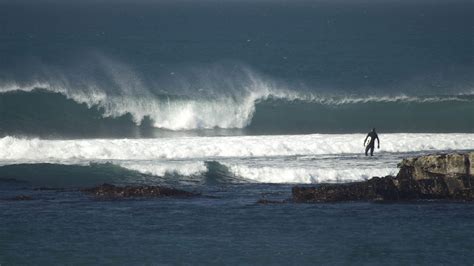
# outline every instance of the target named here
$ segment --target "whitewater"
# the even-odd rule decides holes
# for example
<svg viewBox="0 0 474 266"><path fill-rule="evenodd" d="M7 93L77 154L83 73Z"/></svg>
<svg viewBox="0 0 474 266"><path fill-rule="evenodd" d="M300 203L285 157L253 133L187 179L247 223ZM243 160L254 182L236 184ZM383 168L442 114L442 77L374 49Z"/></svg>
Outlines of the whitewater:
<svg viewBox="0 0 474 266"><path fill-rule="evenodd" d="M53 140L6 137L0 139L0 165L37 164L84 165L109 163L153 177L178 176L199 176L209 171L209 162L214 162L224 167L228 174L249 182L280 183L301 183L344 182L362 180L375 176L395 175L397 171L397 163L404 157L425 153L433 153L454 150L474 150L474 134L469 133L449 134L422 134L394 133L380 134L381 146L374 157L365 157L363 143L366 134L319 134L297 135L252 136L190 137L159 138L153 139L99 139Z"/></svg>

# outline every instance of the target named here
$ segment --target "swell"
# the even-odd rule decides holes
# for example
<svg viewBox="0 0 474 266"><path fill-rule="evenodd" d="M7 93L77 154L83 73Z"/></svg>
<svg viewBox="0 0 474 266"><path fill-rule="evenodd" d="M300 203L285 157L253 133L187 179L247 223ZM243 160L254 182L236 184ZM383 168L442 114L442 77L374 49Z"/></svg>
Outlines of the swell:
<svg viewBox="0 0 474 266"><path fill-rule="evenodd" d="M139 180L142 175L138 172L131 170L109 163L98 164L94 163L87 165L73 165L46 163L27 163L25 164L16 164L0 166L0 181L5 182L10 182L14 180L34 186L49 187L80 187L91 186L103 183L126 183L126 181L132 179Z"/></svg>
<svg viewBox="0 0 474 266"><path fill-rule="evenodd" d="M226 166L216 161L208 161L204 163L205 167L205 171L185 175L172 171L167 172L160 176L154 175L143 171L138 171L121 166L117 164L107 163L71 164L49 163L25 163L6 165L0 166L0 184L14 184L22 186L29 185L39 187L57 188L74 187L84 187L93 186L105 183L120 184L143 184L154 185L158 184L177 185L187 185L191 184L212 185L230 184L246 182L251 182L233 175Z"/></svg>
<svg viewBox="0 0 474 266"><path fill-rule="evenodd" d="M347 133L364 132L373 127L377 127L385 132L398 132L467 133L474 132L474 96L470 94L462 95L375 97L364 98L358 97L320 97L279 92L275 93L270 92L249 94L240 98L232 97L222 97L203 99L191 99L184 96L156 95L141 103L134 99L121 98L114 107L82 102L58 92L53 92L42 89L34 89L30 91L17 90L0 93L0 135L19 135L49 137L131 137L135 138L161 136L168 132L206 130L208 134L214 134L220 129L229 131L242 130L246 134L333 133ZM122 110L113 114L109 111L117 108Z"/></svg>
<svg viewBox="0 0 474 266"><path fill-rule="evenodd" d="M0 135L15 135L30 136L53 137L69 137L73 138L84 137L120 137L133 136L137 137L146 135L150 126L146 117L140 125L135 124L130 114L126 114L116 117L108 117L104 116L104 111L98 106L93 106L89 107L85 104L67 98L62 94L39 89L36 89L29 92L23 91L13 91L0 94Z"/></svg>
<svg viewBox="0 0 474 266"><path fill-rule="evenodd" d="M388 96L363 98L357 97L337 97L321 98L309 101L299 100L287 101L280 99L270 99L257 104L255 114L249 127L253 132L271 132L275 134L306 133L316 132L321 133L349 133L366 132L371 128L376 127L385 132L398 133L418 133L422 132L437 133L467 133L474 132L474 95L441 95L439 96L410 96L387 97Z"/></svg>

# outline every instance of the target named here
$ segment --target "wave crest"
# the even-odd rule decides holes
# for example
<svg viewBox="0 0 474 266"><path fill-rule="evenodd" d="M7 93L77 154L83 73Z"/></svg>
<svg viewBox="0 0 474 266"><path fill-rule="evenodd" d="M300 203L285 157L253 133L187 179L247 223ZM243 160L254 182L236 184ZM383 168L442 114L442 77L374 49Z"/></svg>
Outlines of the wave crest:
<svg viewBox="0 0 474 266"><path fill-rule="evenodd" d="M106 118L118 118L126 116L137 126L145 124L155 128L168 130L223 129L255 129L260 132L264 128L273 129L281 125L279 133L296 133L295 128L308 129L299 133L320 132L340 132L331 120L338 119L341 126L354 117L364 117L363 121L371 120L371 124L345 130L345 132L359 132L380 123L380 127L419 132L430 132L439 127L439 132L472 132L472 117L474 94L413 96L403 94L366 96L354 95L334 95L319 93L314 88L296 87L267 77L241 64L229 63L182 67L176 67L168 72L161 73L152 79L146 79L129 66L98 54L90 65L69 69L60 69L48 67L32 80L12 81L0 83L0 98L19 91L32 93L38 88L51 93L57 93L79 104L84 104L90 109L99 110L90 120L96 115ZM448 119L446 125L436 126L436 122L426 113L443 111L436 117L466 116L457 120ZM30 99L24 102L18 102L11 113L21 114L31 104L39 103ZM380 119L372 113L383 114L393 118L393 127L384 119ZM419 125L421 129L413 130L405 129L406 125ZM62 103L49 103L49 107ZM31 121L37 124L44 121ZM98 126L91 122L93 128ZM310 118L317 115L318 119Z"/></svg>
<svg viewBox="0 0 474 266"><path fill-rule="evenodd" d="M15 82L4 83L0 87L0 93L5 93L19 91L30 92L39 89L64 95L67 99L71 99L80 104L85 104L90 108L94 107L103 110L102 117L119 117L130 113L135 124L140 125L146 117L151 118L154 127L173 130L208 129L215 128L243 128L249 125L255 110L256 103L269 97L283 99L298 99L302 98L295 92L279 89L271 82L267 81L244 66L234 67L232 71L223 71L216 65L205 71L198 71L193 68L183 70L183 74L179 75L172 72L173 78L168 77L160 78L151 84L141 80L138 75L131 70L117 62L112 62L108 59L101 59L107 82L98 82L91 79L78 81L63 75L49 77L41 81L25 82L21 83Z"/></svg>

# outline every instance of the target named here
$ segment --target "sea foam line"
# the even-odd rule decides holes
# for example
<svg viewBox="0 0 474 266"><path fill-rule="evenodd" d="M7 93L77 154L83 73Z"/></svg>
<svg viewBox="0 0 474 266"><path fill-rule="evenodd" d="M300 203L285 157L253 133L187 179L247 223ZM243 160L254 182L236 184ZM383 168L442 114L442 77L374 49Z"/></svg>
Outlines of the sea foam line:
<svg viewBox="0 0 474 266"><path fill-rule="evenodd" d="M250 157L258 157L277 156L362 153L364 149L362 144L365 134L313 134L309 135L250 136L216 137L191 137L147 139L96 139L62 140L27 139L12 137L5 137L0 139L0 161L19 160L33 161L58 160L135 160L176 159ZM449 150L463 150L474 149L474 134L469 133L441 134L398 133L396 134L380 134L381 146L380 152L403 152Z"/></svg>

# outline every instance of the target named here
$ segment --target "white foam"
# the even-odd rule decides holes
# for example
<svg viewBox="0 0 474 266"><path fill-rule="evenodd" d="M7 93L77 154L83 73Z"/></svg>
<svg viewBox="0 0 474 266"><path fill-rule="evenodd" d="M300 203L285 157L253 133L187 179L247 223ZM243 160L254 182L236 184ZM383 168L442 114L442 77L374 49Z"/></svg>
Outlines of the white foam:
<svg viewBox="0 0 474 266"><path fill-rule="evenodd" d="M228 168L231 174L237 177L242 178L251 182L268 183L307 183L340 182L361 181L376 176L395 175L398 170L395 163L389 164L393 167L378 168L374 167L363 166L356 168L332 167L334 168L321 167L317 167L314 162L309 164L296 166L289 162L285 166L281 165L277 166L266 166L262 165L258 166L252 166L245 162L236 163L224 161L222 164ZM175 174L183 176L198 176L207 171L204 161L188 162L190 161L182 162L156 161L154 162L113 162L116 164L128 169L134 170L145 174L149 174L157 176L164 176L167 174ZM273 164L270 159L269 164Z"/></svg>
<svg viewBox="0 0 474 266"><path fill-rule="evenodd" d="M326 168L317 168L311 165L304 167L253 167L234 165L229 167L230 171L237 176L239 176L256 182L271 183L312 183L335 182L343 182L358 181L370 178L374 176L396 175L397 171L396 167L388 168L363 168L341 169L334 168L330 169Z"/></svg>
<svg viewBox="0 0 474 266"><path fill-rule="evenodd" d="M174 174L183 176L187 176L198 175L204 173L207 169L204 161L140 161L128 161L124 162L113 162L123 167L128 169L137 171L141 173L150 175L159 176L164 176L167 174Z"/></svg>
<svg viewBox="0 0 474 266"><path fill-rule="evenodd" d="M314 134L310 135L223 137L195 137L148 139L122 139L58 140L29 139L10 137L0 138L0 165L20 163L50 163L86 165L91 162L109 162L147 174L162 176L169 174L188 176L202 174L207 170L205 161L217 161L225 166L236 176L257 182L276 183L299 183L342 182L366 179L373 176L383 176L396 173L396 165L400 158L399 152L406 152L452 150L474 150L474 134L380 134L381 144L380 154L373 158L366 158L363 154L364 148L362 144L365 134Z"/></svg>
<svg viewBox="0 0 474 266"><path fill-rule="evenodd" d="M0 138L0 161L17 160L37 161L54 160L149 160L162 159L177 159L245 157L257 157L326 154L340 154L361 153L365 150L362 144L365 134L314 134L310 135L249 136L237 137L196 137L145 139L102 139L60 140L27 139L11 137ZM445 150L474 149L474 134L381 134L381 152L408 152L424 150L428 151Z"/></svg>
<svg viewBox="0 0 474 266"><path fill-rule="evenodd" d="M312 97L311 101L316 102L323 104L334 105L356 104L375 103L392 103L396 102L411 103L431 103L451 101L462 102L470 101L462 97L456 96L410 96L403 94L399 95L391 96L376 96L360 97L354 96L332 97Z"/></svg>

